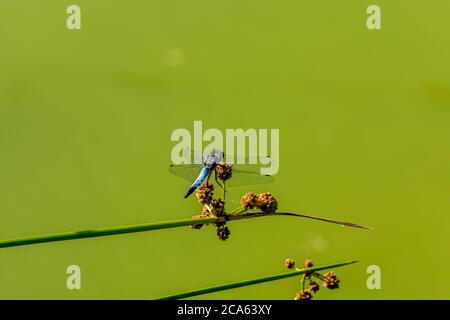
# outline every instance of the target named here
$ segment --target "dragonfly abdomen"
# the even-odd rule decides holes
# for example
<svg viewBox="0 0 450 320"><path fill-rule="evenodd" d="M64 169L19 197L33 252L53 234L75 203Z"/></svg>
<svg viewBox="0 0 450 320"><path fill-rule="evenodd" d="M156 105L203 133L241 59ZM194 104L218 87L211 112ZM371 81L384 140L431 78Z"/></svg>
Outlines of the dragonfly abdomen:
<svg viewBox="0 0 450 320"><path fill-rule="evenodd" d="M204 166L201 171L198 177L197 178L188 190L184 196L184 198L186 198L190 196L201 184L209 175L212 169L210 167L206 166Z"/></svg>

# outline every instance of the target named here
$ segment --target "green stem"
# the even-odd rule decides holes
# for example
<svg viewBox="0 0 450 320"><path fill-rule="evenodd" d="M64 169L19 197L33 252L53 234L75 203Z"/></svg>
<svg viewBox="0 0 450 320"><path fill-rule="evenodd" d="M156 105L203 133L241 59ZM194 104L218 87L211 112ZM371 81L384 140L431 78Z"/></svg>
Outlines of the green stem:
<svg viewBox="0 0 450 320"><path fill-rule="evenodd" d="M165 296L155 299L158 300L171 300L187 298L210 293L226 290L248 286L256 284L278 280L296 276L304 274L307 271L311 271L311 272L324 270L343 266L351 264L358 262L358 260L353 260L355 261L351 261L324 266L312 268L289 272L268 276L247 280L236 282L195 290L188 291L172 295Z"/></svg>
<svg viewBox="0 0 450 320"><path fill-rule="evenodd" d="M19 246L34 244L68 240L108 236L131 233L171 228L187 226L195 224L210 224L225 221L232 221L267 216L292 216L312 219L329 222L352 227L370 229L363 226L351 223L306 215L293 213L274 213L250 212L252 213L234 214L229 214L221 217L195 218L162 222L147 223L135 225L124 226L96 229L90 230L69 232L35 236L4 240L0 240L0 248Z"/></svg>
<svg viewBox="0 0 450 320"><path fill-rule="evenodd" d="M319 273L316 272L311 274L319 279L319 280L323 281L327 280L325 279L327 278Z"/></svg>
<svg viewBox="0 0 450 320"><path fill-rule="evenodd" d="M351 227L363 229L374 230L370 227L361 225L349 222L331 219L322 217L304 214L297 213L281 212L277 212L268 214L264 213L258 213L260 212L256 213L251 213L252 216L271 215L275 216L279 215L286 216L291 216L304 218L316 220L330 223L337 224L342 226L346 226ZM243 214L244 216L247 214Z"/></svg>
<svg viewBox="0 0 450 320"><path fill-rule="evenodd" d="M221 181L223 182L222 194L222 198L224 202L226 200L225 198L226 196L225 181Z"/></svg>
<svg viewBox="0 0 450 320"><path fill-rule="evenodd" d="M180 227L194 224L215 223L219 218L211 217L212 218L190 219L178 220L162 222L149 223L133 225L105 228L89 230L69 232L42 235L4 240L0 240L0 248L10 247L34 244L77 239L89 238L107 236L131 233L156 230L170 228Z"/></svg>
<svg viewBox="0 0 450 320"><path fill-rule="evenodd" d="M231 213L232 214L239 214L245 212L246 210L241 204L240 206L234 209Z"/></svg>

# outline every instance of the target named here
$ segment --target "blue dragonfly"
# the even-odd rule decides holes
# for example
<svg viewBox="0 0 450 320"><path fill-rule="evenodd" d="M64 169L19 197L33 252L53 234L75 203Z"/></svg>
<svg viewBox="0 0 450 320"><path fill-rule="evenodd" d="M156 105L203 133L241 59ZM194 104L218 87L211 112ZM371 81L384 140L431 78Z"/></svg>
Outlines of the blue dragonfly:
<svg viewBox="0 0 450 320"><path fill-rule="evenodd" d="M222 162L227 162L227 158L223 152L219 150L214 150L210 153L207 153L203 155L200 154L202 160L202 164L194 164L170 165L170 171L171 173L184 179L192 183L187 192L185 193L184 198L188 197L207 179L214 173L214 175L216 166L220 166ZM259 165L247 164L232 164L232 178L227 182L227 186L237 186L269 183L273 181L273 177L266 175L261 175ZM249 163L249 159L239 159L241 163ZM194 151L190 151L194 157L198 157L199 155L194 154ZM217 177L215 177L216 182L222 187L220 183L217 182Z"/></svg>

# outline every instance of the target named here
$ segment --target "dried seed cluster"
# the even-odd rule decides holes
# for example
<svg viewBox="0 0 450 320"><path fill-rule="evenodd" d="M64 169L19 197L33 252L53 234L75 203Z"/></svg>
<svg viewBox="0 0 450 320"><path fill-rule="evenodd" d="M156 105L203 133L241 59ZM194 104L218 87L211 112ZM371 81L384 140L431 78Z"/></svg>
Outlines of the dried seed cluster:
<svg viewBox="0 0 450 320"><path fill-rule="evenodd" d="M259 209L265 213L275 213L278 208L278 204L276 199L271 193L267 192L262 193L258 195L254 192L249 192L241 198L241 204L244 209Z"/></svg>
<svg viewBox="0 0 450 320"><path fill-rule="evenodd" d="M337 277L335 272L331 271L332 272L328 272L325 274L324 285L326 287L329 289L335 289L339 288L339 284L340 280Z"/></svg>
<svg viewBox="0 0 450 320"><path fill-rule="evenodd" d="M220 198L216 198L212 203L213 210L212 214L215 216L220 216L224 215L225 211L225 201Z"/></svg>
<svg viewBox="0 0 450 320"><path fill-rule="evenodd" d="M229 238L230 232L229 228L222 223L221 224L217 224L217 226L216 233L219 239L223 241L227 240Z"/></svg>
<svg viewBox="0 0 450 320"><path fill-rule="evenodd" d="M321 281L324 287L330 289L335 289L339 288L339 283L340 281L337 277L335 272L331 271L327 272L323 275L317 272L313 271L304 273L301 278L301 289L295 296L294 300L311 300L315 294L320 290L320 286L315 280ZM295 263L293 259L290 258L285 260L285 268L291 269L295 267ZM304 269L309 269L313 267L313 260L307 259L304 263Z"/></svg>
<svg viewBox="0 0 450 320"><path fill-rule="evenodd" d="M212 183L209 179L204 180L202 183L196 190L196 195L198 200L202 205L209 204L212 200L214 191L214 187Z"/></svg>
<svg viewBox="0 0 450 320"><path fill-rule="evenodd" d="M253 209L257 207L257 205L258 195L254 192L249 192L243 196L241 200L241 205L242 205L244 209Z"/></svg>
<svg viewBox="0 0 450 320"><path fill-rule="evenodd" d="M224 162L222 162L216 166L215 169L215 173L217 178L223 181L225 181L229 180L232 176L232 166Z"/></svg>
<svg viewBox="0 0 450 320"><path fill-rule="evenodd" d="M214 187L212 182L208 179L203 182L196 191L196 194L199 201L203 206L201 215L197 215L192 217L198 219L212 217L219 217L225 215L225 202L222 198L213 199L214 193ZM217 237L221 240L226 240L229 238L230 232L229 228L225 226L225 222L216 223L216 231ZM202 228L204 224L194 224L190 226L193 229L198 229Z"/></svg>
<svg viewBox="0 0 450 320"><path fill-rule="evenodd" d="M199 202L203 206L201 215L192 216L193 218L224 217L227 215L225 209L225 202L223 199L219 198L214 199L214 185L210 179L206 179L196 190L196 196ZM241 202L242 207L232 213L240 213L244 210L254 209L258 209L264 213L272 213L276 212L278 205L277 201L270 192L266 192L258 194L254 192L249 192L242 197ZM226 181L232 178L232 166L224 162L222 162L215 166L215 177L223 182L223 188L225 185L225 181ZM216 232L217 236L220 240L224 240L228 239L230 235L230 230L225 224L227 223L222 218L220 223L216 223ZM195 224L191 225L191 229L200 229L205 224Z"/></svg>
<svg viewBox="0 0 450 320"><path fill-rule="evenodd" d="M295 267L295 261L293 259L289 258L285 260L285 267L289 269L291 269Z"/></svg>

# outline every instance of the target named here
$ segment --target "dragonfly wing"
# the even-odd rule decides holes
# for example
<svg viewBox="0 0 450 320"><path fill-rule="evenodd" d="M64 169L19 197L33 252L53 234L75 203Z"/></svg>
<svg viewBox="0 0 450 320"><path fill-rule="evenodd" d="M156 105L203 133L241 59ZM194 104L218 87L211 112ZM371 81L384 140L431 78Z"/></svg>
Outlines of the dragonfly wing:
<svg viewBox="0 0 450 320"><path fill-rule="evenodd" d="M225 155L224 157L224 161L231 164L249 164L251 165L259 163L261 159L259 156L247 156L233 155L235 156L229 155ZM263 158L265 162L271 161L271 156L267 156Z"/></svg>
<svg viewBox="0 0 450 320"><path fill-rule="evenodd" d="M169 169L169 171L173 174L186 180L190 182L194 182L200 173L201 171L202 166L200 165L171 165Z"/></svg>
<svg viewBox="0 0 450 320"><path fill-rule="evenodd" d="M256 165L232 165L232 178L226 182L226 186L232 187L235 186L250 185L261 184L265 184L273 182L273 177L266 175L260 175L260 166ZM169 169L171 173L188 181L192 183L196 180L200 173L203 165L193 165L171 165Z"/></svg>
<svg viewBox="0 0 450 320"><path fill-rule="evenodd" d="M188 147L187 147L185 148L184 149L184 160L188 163L194 163L198 164L202 162L204 160L205 156L206 155L198 151L192 149Z"/></svg>
<svg viewBox="0 0 450 320"><path fill-rule="evenodd" d="M261 175L260 171L258 166L254 166L244 165L241 166L237 165L232 165L232 178L226 182L226 185L231 187L236 186L264 184L272 183L274 180L272 176L266 175Z"/></svg>
<svg viewBox="0 0 450 320"><path fill-rule="evenodd" d="M224 161L231 164L231 163L248 164L256 164L262 159L258 156L252 156L230 155L226 155L225 153L224 157ZM206 154L192 149L188 147L187 146L184 150L184 152L185 160L189 162L202 161L205 157ZM270 161L271 157L269 156L265 156L267 157L264 157L265 162ZM219 151L223 151L225 150L221 150Z"/></svg>

